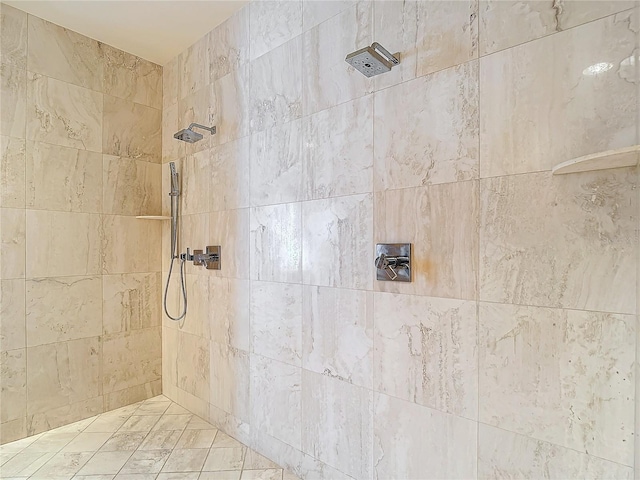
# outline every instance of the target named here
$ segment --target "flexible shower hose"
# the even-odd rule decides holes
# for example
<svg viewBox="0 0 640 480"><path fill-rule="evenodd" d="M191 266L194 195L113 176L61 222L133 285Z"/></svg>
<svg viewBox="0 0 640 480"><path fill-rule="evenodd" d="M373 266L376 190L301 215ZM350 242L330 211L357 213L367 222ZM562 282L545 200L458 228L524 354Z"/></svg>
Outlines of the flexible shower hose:
<svg viewBox="0 0 640 480"><path fill-rule="evenodd" d="M171 261L164 293L164 300L163 304L165 313L170 320L179 321L184 318L187 312L187 294L185 280L185 270L186 256L180 257L176 255L177 247L178 215L178 192L172 192L171 197ZM183 300L183 311L179 316L174 317L168 312L167 303L167 296L175 259L180 261L180 277L181 289ZM175 171L172 167L172 174L175 175Z"/></svg>

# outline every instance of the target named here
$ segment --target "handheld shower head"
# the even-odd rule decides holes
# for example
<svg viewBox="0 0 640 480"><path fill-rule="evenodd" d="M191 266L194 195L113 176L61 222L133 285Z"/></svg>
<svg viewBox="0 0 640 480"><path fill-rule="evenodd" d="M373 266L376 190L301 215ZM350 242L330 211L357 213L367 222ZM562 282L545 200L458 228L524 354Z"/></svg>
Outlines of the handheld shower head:
<svg viewBox="0 0 640 480"><path fill-rule="evenodd" d="M175 167L175 163L173 162L169 162L169 164L171 175L171 190L170 194L171 196L175 196L179 195L180 191L179 188L178 175Z"/></svg>
<svg viewBox="0 0 640 480"><path fill-rule="evenodd" d="M203 135L194 131L193 128L197 127L198 128L209 131L212 135L216 133L216 126L211 127L207 127L196 123L191 123L189 127L178 132L174 134L174 138L189 143L194 143L198 141L203 139Z"/></svg>

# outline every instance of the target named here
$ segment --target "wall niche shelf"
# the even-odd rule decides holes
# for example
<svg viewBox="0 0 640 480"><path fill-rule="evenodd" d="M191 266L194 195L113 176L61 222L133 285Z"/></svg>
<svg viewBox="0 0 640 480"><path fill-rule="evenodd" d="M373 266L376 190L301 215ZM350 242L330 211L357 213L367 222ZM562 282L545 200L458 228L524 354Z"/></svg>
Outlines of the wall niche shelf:
<svg viewBox="0 0 640 480"><path fill-rule="evenodd" d="M150 220L169 220L172 218L169 216L136 216L137 219Z"/></svg>
<svg viewBox="0 0 640 480"><path fill-rule="evenodd" d="M629 167L638 165L640 154L640 144L634 146L605 151L576 158L563 162L557 165L552 169L552 174L557 175L574 173L608 169Z"/></svg>

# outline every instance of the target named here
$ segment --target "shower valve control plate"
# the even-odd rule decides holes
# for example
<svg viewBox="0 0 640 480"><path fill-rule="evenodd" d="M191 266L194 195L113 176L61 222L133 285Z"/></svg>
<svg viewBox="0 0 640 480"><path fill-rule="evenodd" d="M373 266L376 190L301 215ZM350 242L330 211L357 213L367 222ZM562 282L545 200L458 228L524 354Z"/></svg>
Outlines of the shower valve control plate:
<svg viewBox="0 0 640 480"><path fill-rule="evenodd" d="M201 250L194 250L193 257L193 264L203 266L207 269L220 270L221 268L221 246L207 246L204 252Z"/></svg>
<svg viewBox="0 0 640 480"><path fill-rule="evenodd" d="M411 243L406 243L402 244L376 244L376 256L375 263L377 280L384 281L411 282Z"/></svg>

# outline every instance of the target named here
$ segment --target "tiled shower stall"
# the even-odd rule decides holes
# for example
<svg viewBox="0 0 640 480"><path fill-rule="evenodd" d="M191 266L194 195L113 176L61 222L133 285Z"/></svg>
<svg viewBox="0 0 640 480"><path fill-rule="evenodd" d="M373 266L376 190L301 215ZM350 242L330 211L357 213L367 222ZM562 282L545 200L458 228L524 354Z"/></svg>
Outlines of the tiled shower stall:
<svg viewBox="0 0 640 480"><path fill-rule="evenodd" d="M634 1L253 1L162 67L2 4L1 185L1 439L4 443L161 394L303 478L632 478L640 472L637 414L638 180L637 166L552 176L552 167L575 157L639 144L640 5ZM172 322L163 314L162 295L169 268L170 222L134 218L139 215L169 215L169 162L175 162L181 179L180 251L222 246L221 271L187 265L188 313L182 322ZM375 244L411 242L414 279L409 284L375 280ZM346 55L375 41L400 54L401 64L370 80L344 62ZM193 122L217 126L217 133L191 145L172 136ZM179 286L174 273L167 298L170 312L179 311Z"/></svg>

